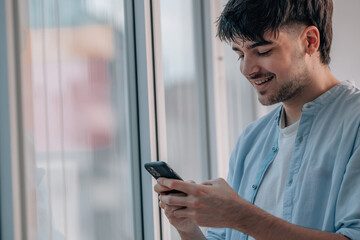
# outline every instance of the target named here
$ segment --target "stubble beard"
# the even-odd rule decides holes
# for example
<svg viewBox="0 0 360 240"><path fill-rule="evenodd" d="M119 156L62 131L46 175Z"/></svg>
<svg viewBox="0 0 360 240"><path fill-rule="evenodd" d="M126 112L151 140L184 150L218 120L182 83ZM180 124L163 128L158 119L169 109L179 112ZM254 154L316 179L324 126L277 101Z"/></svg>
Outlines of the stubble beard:
<svg viewBox="0 0 360 240"><path fill-rule="evenodd" d="M304 70L292 77L291 78L293 79L279 86L275 93L267 97L263 98L261 96L266 94L266 92L259 92L259 98L258 98L261 104L267 106L282 102L284 102L293 99L302 94L305 88L309 85L309 80L308 73L304 68ZM275 79L273 80L276 80L276 76Z"/></svg>

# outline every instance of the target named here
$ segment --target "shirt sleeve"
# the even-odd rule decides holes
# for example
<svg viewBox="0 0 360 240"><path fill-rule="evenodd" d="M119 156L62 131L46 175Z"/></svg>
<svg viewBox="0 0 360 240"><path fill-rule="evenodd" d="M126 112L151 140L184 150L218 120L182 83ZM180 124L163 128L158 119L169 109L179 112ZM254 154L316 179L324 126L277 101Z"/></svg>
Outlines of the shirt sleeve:
<svg viewBox="0 0 360 240"><path fill-rule="evenodd" d="M359 132L353 153L347 165L346 170L344 174L343 181L340 189L336 206L335 221L335 228L336 232L345 236L353 240L360 240L360 174L360 135Z"/></svg>
<svg viewBox="0 0 360 240"><path fill-rule="evenodd" d="M226 229L222 228L210 228L208 231L206 236L207 240L224 240L226 237Z"/></svg>

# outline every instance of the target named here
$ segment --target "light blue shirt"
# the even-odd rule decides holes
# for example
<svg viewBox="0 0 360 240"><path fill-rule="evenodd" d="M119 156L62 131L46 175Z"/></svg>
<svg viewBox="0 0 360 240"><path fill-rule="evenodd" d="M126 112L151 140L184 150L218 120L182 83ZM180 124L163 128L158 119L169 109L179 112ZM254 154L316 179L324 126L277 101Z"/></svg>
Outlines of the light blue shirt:
<svg viewBox="0 0 360 240"><path fill-rule="evenodd" d="M294 148L297 131L299 126L300 120L285 128L285 123L284 110L283 108L281 115L281 121L278 142L278 147L279 149L272 163L267 170L262 181L262 183L258 188L254 204L269 213L277 217L283 218L283 203L287 177L290 165L292 154ZM256 240L250 236L249 235L248 240Z"/></svg>
<svg viewBox="0 0 360 240"><path fill-rule="evenodd" d="M360 136L359 132L360 120L360 91L349 82L345 81L337 85L313 101L303 105L301 118L286 182L283 204L283 219L293 224L299 225L304 227L343 234L353 240L360 240ZM271 164L278 151L279 121L282 105L272 112L251 124L240 137L230 159L228 182L239 195L250 202L254 203L258 189L267 170ZM218 229L210 228L206 239L247 240L247 235L232 229Z"/></svg>

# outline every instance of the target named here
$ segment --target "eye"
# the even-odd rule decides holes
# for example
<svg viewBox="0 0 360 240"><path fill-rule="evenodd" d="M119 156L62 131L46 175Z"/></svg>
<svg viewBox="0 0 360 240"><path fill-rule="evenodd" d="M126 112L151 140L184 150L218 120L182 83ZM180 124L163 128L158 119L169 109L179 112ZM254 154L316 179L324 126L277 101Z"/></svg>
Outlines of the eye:
<svg viewBox="0 0 360 240"><path fill-rule="evenodd" d="M238 60L239 61L244 58L244 55L239 55Z"/></svg>
<svg viewBox="0 0 360 240"><path fill-rule="evenodd" d="M270 54L272 50L271 48L270 50L269 50L265 52L258 52L258 55L261 56L265 56Z"/></svg>

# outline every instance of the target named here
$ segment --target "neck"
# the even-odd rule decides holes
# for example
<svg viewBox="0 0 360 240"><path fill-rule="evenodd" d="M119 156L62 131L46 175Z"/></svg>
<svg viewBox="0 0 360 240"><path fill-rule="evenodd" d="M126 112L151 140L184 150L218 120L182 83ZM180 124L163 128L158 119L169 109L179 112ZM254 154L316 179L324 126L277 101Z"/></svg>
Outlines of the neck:
<svg viewBox="0 0 360 240"><path fill-rule="evenodd" d="M327 66L322 66L322 69L317 69L317 71L312 71L313 74L309 75L310 80L308 85L306 85L301 94L283 103L284 104L284 108L286 119L285 125L288 126L298 121L301 117L301 113L303 105L314 100L321 95L339 83L340 81L335 78Z"/></svg>
<svg viewBox="0 0 360 240"><path fill-rule="evenodd" d="M290 108L285 106L285 103L284 106L284 119L285 127L287 127L298 121L301 117L301 107L300 109Z"/></svg>

